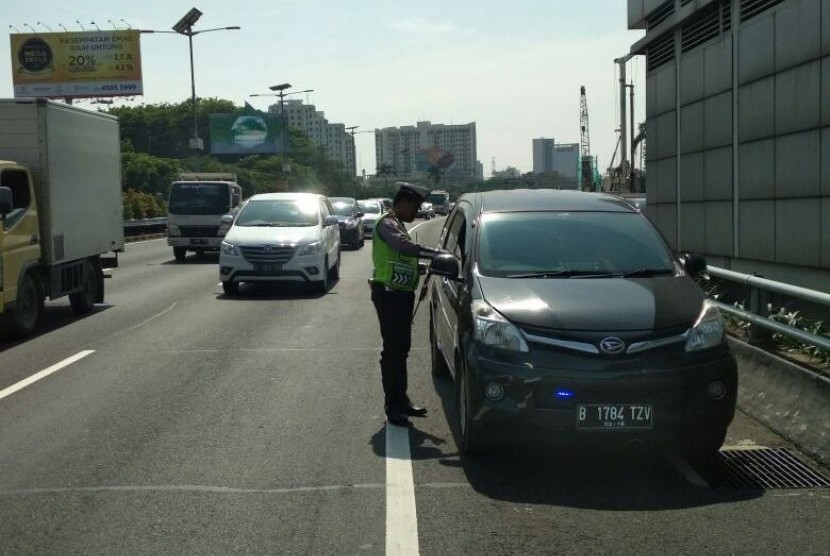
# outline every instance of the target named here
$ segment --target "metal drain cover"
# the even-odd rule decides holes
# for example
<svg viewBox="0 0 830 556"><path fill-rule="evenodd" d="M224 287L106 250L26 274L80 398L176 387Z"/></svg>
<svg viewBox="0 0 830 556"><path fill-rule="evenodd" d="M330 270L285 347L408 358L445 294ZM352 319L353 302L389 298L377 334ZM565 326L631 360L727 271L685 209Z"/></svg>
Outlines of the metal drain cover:
<svg viewBox="0 0 830 556"><path fill-rule="evenodd" d="M771 448L759 447L742 449L726 449L719 452L717 459L695 468L712 488L739 489L785 489L830 487L830 478L809 467L785 448Z"/></svg>

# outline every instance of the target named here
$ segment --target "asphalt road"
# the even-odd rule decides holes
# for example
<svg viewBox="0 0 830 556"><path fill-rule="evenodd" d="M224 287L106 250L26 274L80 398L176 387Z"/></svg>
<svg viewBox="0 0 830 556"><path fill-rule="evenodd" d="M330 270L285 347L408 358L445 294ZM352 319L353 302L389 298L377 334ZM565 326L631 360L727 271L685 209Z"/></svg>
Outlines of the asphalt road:
<svg viewBox="0 0 830 556"><path fill-rule="evenodd" d="M22 343L0 340L0 554L562 554L830 554L830 489L745 491L709 489L686 463L658 452L556 449L532 452L515 439L491 458L474 461L460 458L455 443L450 383L430 378L426 310L416 318L411 359L410 395L431 410L412 430L385 427L378 367L379 333L367 286L371 241L361 251L344 251L341 278L326 296L293 287L243 287L239 298L223 296L214 256L177 264L163 239L129 245L107 286L107 303L85 318L74 318L65 300L48 304L44 332ZM732 446L786 446L786 442L740 412L726 442ZM418 226L419 241L434 242L443 221L439 219ZM20 382L46 369L54 372L30 384ZM78 359L56 370L53 366L75 355Z"/></svg>

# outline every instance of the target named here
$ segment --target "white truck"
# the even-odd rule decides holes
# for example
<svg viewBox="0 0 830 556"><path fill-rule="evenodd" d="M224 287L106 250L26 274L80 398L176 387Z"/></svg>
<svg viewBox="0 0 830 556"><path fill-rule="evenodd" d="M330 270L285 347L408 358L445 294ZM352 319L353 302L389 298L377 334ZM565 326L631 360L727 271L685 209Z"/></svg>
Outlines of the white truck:
<svg viewBox="0 0 830 556"><path fill-rule="evenodd" d="M0 99L0 259L0 315L10 326L12 334L21 337L31 334L37 327L42 315L45 298L56 299L68 295L72 309L79 314L91 312L95 303L104 301L104 269L117 267L117 254L124 246L119 124L116 117L44 99Z"/></svg>
<svg viewBox="0 0 830 556"><path fill-rule="evenodd" d="M168 245L172 247L176 261L184 261L188 251L193 251L200 255L206 251L218 251L222 240L230 227L222 223L222 217L228 214L236 214L242 201L242 192L234 174L210 173L183 173L171 186L168 204L167 224L168 228Z"/></svg>

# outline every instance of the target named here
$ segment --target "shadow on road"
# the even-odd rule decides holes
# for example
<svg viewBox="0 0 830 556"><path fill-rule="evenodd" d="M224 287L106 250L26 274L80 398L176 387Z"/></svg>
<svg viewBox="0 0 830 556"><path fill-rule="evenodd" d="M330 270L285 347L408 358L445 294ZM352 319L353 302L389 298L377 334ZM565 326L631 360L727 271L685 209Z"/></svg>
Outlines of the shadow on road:
<svg viewBox="0 0 830 556"><path fill-rule="evenodd" d="M588 443L556 443L543 437L543 430L531 435L501 434L486 455L475 458L443 456L449 458L441 464L462 467L468 481L476 492L493 499L525 504L536 504L613 511L635 510L640 511L675 509L730 503L757 498L764 493L756 490L738 491L713 490L693 484L677 469L665 452L643 445L596 442ZM454 395L454 382L450 379L434 379L434 385L441 398L445 417L457 445L459 436Z"/></svg>
<svg viewBox="0 0 830 556"><path fill-rule="evenodd" d="M252 300L272 301L302 299L314 299L338 294L332 289L338 284L339 280L330 280L330 285L327 292L321 293L312 289L310 284L299 282L244 282L240 284L238 293L231 295L221 293L216 296L217 300L229 301Z"/></svg>
<svg viewBox="0 0 830 556"><path fill-rule="evenodd" d="M219 252L210 252L201 254L189 253L183 261L177 261L174 257L161 263L161 265L192 265L196 264L203 265L218 265L219 257Z"/></svg>
<svg viewBox="0 0 830 556"><path fill-rule="evenodd" d="M38 328L34 334L26 338L20 339L14 338L7 323L0 323L0 352L10 349L25 342L31 341L38 337L49 333L87 318L93 317L99 313L112 308L108 303L96 304L94 309L91 313L84 315L76 315L65 299L56 301L61 305L52 305L48 302L44 307Z"/></svg>

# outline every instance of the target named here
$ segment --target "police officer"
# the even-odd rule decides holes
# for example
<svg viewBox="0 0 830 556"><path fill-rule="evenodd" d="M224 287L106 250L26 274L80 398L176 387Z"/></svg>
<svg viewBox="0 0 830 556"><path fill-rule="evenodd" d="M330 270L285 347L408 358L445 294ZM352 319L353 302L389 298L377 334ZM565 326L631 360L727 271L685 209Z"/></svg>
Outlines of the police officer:
<svg viewBox="0 0 830 556"><path fill-rule="evenodd" d="M375 224L372 249L373 273L370 283L372 300L378 316L383 343L380 363L387 421L398 426L409 426L408 416L425 416L428 410L413 405L407 394L407 359L411 343L412 314L419 277L418 257L432 258L439 251L420 246L411 239L404 224L414 220L421 205L429 193L428 188L408 183L401 183L390 210L382 215Z"/></svg>

